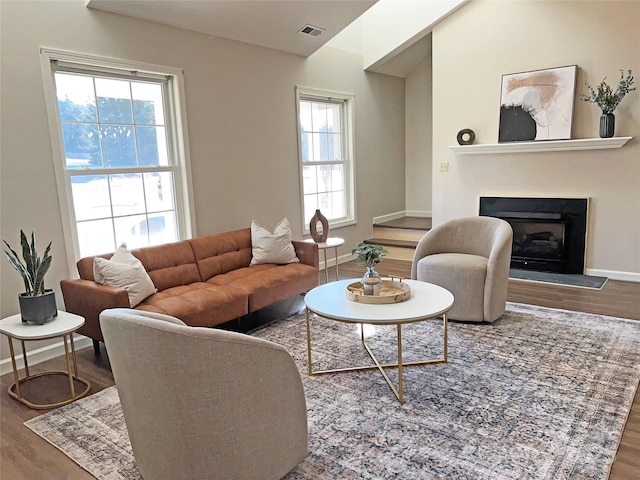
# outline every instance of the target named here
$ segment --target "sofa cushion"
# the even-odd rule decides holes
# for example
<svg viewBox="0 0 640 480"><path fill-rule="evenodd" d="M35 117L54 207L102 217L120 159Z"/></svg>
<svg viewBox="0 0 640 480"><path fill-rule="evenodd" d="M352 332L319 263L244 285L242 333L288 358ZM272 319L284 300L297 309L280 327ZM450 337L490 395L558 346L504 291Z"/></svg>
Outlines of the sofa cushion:
<svg viewBox="0 0 640 480"><path fill-rule="evenodd" d="M189 240L195 257L202 281L207 281L212 277L221 274L229 272L236 269L249 266L251 258L251 233L249 228L200 237Z"/></svg>
<svg viewBox="0 0 640 480"><path fill-rule="evenodd" d="M189 242L187 240L173 243L133 250L132 254L138 258L142 263L157 289L161 291L165 290L169 288L201 281L200 275L193 251Z"/></svg>
<svg viewBox="0 0 640 480"><path fill-rule="evenodd" d="M164 314L179 318L188 325L193 326L211 327L239 317L248 313L247 295L236 288L214 285L210 283L197 282L189 285L180 286L168 288L153 295L137 306L136 309Z"/></svg>
<svg viewBox="0 0 640 480"><path fill-rule="evenodd" d="M270 264L280 264L299 263L295 250L291 242L291 231L288 219L285 217L276 225L273 234L264 227L252 220L251 229L252 259L249 265Z"/></svg>
<svg viewBox="0 0 640 480"><path fill-rule="evenodd" d="M151 279L145 270L141 262L128 251L125 246L121 246L115 254L109 260L101 257L94 257L94 277L96 282L105 285L121 288L127 290L130 307L134 307L150 295L154 293L156 289Z"/></svg>
<svg viewBox="0 0 640 480"><path fill-rule="evenodd" d="M312 266L300 263L293 263L285 265L263 264L237 269L226 274L218 275L212 278L207 282L217 285L236 288L248 296L248 311L252 312L311 289L318 285L318 270Z"/></svg>

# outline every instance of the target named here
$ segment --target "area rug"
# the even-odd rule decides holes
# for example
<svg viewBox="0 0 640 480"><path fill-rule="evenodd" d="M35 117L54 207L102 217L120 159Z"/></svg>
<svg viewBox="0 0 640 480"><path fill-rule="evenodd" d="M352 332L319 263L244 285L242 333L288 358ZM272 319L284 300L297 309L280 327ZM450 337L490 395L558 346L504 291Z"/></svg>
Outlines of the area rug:
<svg viewBox="0 0 640 480"><path fill-rule="evenodd" d="M511 303L505 315L493 324L449 323L449 364L407 367L404 376L405 403L401 406L378 371L308 376L304 313L278 320L251 333L256 336L280 343L290 351L300 370L307 400L310 455L287 476L286 480L311 479L607 479L640 377L640 322ZM115 388L115 386L24 423L63 452L99 479L139 479ZM312 317L313 369L350 366L367 363L355 326ZM403 327L403 343L406 362L442 354L442 321L428 321ZM397 351L394 327L365 328L369 344L382 362L392 362Z"/></svg>

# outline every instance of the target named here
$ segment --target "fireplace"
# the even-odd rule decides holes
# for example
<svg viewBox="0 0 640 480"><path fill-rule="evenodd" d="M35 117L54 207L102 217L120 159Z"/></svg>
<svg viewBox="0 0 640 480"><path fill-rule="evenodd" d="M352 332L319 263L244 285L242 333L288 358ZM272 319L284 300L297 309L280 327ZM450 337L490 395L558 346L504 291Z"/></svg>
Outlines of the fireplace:
<svg viewBox="0 0 640 480"><path fill-rule="evenodd" d="M490 216L504 219L512 226L514 234L512 249L511 268L570 274L583 274L586 245L588 198L487 197L480 197L480 216Z"/></svg>

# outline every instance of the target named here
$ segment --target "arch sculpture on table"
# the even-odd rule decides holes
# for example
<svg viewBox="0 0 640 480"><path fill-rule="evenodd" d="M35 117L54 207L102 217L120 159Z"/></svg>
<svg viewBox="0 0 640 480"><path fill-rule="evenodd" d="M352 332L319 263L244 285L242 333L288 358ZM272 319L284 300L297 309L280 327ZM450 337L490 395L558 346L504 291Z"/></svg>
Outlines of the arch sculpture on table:
<svg viewBox="0 0 640 480"><path fill-rule="evenodd" d="M319 209L316 209L314 216L311 219L309 224L310 234L315 243L322 243L326 241L328 237L329 231L329 226L327 218L321 213ZM318 223L320 223L322 228L322 232L320 234L318 231Z"/></svg>

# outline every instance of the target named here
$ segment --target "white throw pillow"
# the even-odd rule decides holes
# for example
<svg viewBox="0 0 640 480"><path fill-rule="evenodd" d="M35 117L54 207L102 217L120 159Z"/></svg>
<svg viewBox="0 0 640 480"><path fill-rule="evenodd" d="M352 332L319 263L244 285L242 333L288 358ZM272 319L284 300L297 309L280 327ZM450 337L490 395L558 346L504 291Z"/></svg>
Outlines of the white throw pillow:
<svg viewBox="0 0 640 480"><path fill-rule="evenodd" d="M288 220L285 216L276 226L273 235L269 230L253 221L251 225L252 253L252 259L250 265L267 264L286 264L299 262L293 246L291 242L291 234L290 225Z"/></svg>
<svg viewBox="0 0 640 480"><path fill-rule="evenodd" d="M109 260L99 257L95 257L93 268L95 281L100 284L122 288L127 290L131 309L146 298L157 291L152 281L141 262L134 256L123 245L118 248L116 253Z"/></svg>

